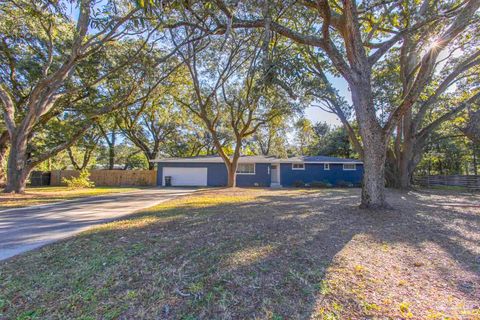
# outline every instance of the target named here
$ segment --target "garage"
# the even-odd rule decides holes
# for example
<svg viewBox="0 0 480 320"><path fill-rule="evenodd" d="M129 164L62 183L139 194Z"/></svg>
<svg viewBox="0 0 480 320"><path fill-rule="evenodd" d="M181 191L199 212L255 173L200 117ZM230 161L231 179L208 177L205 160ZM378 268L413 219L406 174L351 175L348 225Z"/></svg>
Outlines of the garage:
<svg viewBox="0 0 480 320"><path fill-rule="evenodd" d="M207 171L208 171L206 167L164 167L163 170L162 185L165 185L165 177L170 176L172 186L207 186Z"/></svg>

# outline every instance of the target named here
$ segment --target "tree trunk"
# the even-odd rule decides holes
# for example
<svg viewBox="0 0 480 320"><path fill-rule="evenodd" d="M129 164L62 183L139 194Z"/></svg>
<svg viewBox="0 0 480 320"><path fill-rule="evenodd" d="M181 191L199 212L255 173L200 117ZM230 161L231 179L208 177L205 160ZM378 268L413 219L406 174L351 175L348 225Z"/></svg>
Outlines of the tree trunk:
<svg viewBox="0 0 480 320"><path fill-rule="evenodd" d="M414 171L410 170L409 165L410 161L407 160L409 159L402 159L401 164L400 162L399 175L400 173L399 179L399 183L398 187L403 190L407 190L411 188L412 176L413 172Z"/></svg>
<svg viewBox="0 0 480 320"><path fill-rule="evenodd" d="M476 177L478 174L477 154L477 148L478 148L474 142L472 142L473 163L473 172Z"/></svg>
<svg viewBox="0 0 480 320"><path fill-rule="evenodd" d="M393 156L391 151L387 155L388 162L391 167L391 171L392 175L387 178L387 185L391 187L405 190L412 189L413 177L416 168L423 156L423 152L426 142L425 138L414 138L407 133L403 135L403 140L399 146L395 150L395 156Z"/></svg>
<svg viewBox="0 0 480 320"><path fill-rule="evenodd" d="M362 192L362 196L360 208L370 209L385 208L391 207L386 203L385 188L385 166L387 147L387 140L385 131L378 122L372 96L369 71L364 70L361 77L358 78L357 82L351 85L352 99L355 108L357 120L360 126L360 132L363 144L363 154L364 170Z"/></svg>
<svg viewBox="0 0 480 320"><path fill-rule="evenodd" d="M375 135L366 135L367 139L364 138L364 174L362 190L361 208L365 208L372 209L389 207L386 202L385 191L385 168L386 152L385 154L386 144L384 139Z"/></svg>
<svg viewBox="0 0 480 320"><path fill-rule="evenodd" d="M111 145L109 145L109 163L108 168L109 170L113 170L114 169L115 157L115 145L114 143Z"/></svg>
<svg viewBox="0 0 480 320"><path fill-rule="evenodd" d="M151 170L155 170L155 164L157 164L151 161L152 160L158 159L157 158L160 151L160 140L156 140L158 141L155 141L152 152L149 152L149 154L146 154L148 163L148 169Z"/></svg>
<svg viewBox="0 0 480 320"><path fill-rule="evenodd" d="M400 180L399 188L406 190L411 189L414 179L414 173L423 156L423 151L417 151L416 152L414 148L409 155L409 158L405 157L405 164L402 164L400 172L400 177L399 182Z"/></svg>
<svg viewBox="0 0 480 320"><path fill-rule="evenodd" d="M230 164L226 164L227 170L228 179L227 180L227 187L236 187L236 170L237 164L231 163Z"/></svg>
<svg viewBox="0 0 480 320"><path fill-rule="evenodd" d="M150 161L149 159L148 164L148 170L155 170L155 163Z"/></svg>
<svg viewBox="0 0 480 320"><path fill-rule="evenodd" d="M32 169L27 163L27 154L26 150L27 144L27 139L25 135L20 134L12 140L9 157L8 156L7 175L7 183L4 192L9 193L25 193L26 183L27 179Z"/></svg>
<svg viewBox="0 0 480 320"><path fill-rule="evenodd" d="M107 143L109 147L109 164L108 168L109 170L113 170L114 169L115 159L115 153L116 133L116 124L115 124L111 132L111 137L109 141L108 136L106 136Z"/></svg>
<svg viewBox="0 0 480 320"><path fill-rule="evenodd" d="M6 159L9 141L10 140L9 136L8 131L4 131L0 136L0 186L4 188L6 181L6 173L4 169L4 164L6 164Z"/></svg>
<svg viewBox="0 0 480 320"><path fill-rule="evenodd" d="M75 170L80 171L81 169L76 160L74 156L71 148L67 148L66 150L68 155L70 159L70 161Z"/></svg>
<svg viewBox="0 0 480 320"><path fill-rule="evenodd" d="M398 165L399 166L397 171L399 175L398 179L399 185L398 183L398 188L403 189L407 189L411 188L411 183L412 179L413 171L412 167L414 154L413 147L413 141L404 141L401 155L399 160Z"/></svg>

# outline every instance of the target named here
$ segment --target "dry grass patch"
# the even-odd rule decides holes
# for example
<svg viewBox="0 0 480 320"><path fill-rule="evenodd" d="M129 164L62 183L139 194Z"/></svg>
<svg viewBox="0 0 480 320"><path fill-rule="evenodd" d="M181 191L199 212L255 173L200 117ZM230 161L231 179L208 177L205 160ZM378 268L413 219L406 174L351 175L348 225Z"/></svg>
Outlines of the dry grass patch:
<svg viewBox="0 0 480 320"><path fill-rule="evenodd" d="M140 188L128 187L100 187L80 189L70 189L66 187L60 186L58 187L32 187L27 189L25 194L8 194L0 193L0 210L21 207L26 207L36 205L45 204L78 198L102 195L121 192L140 190Z"/></svg>
<svg viewBox="0 0 480 320"><path fill-rule="evenodd" d="M357 319L365 318L403 319L473 319L478 316L480 272L480 230L478 196L459 193L451 195L436 192L389 193L390 201L397 209L383 212L368 212L358 209L359 190L290 190L238 189L206 191L167 202L139 213L131 218L97 227L79 236L0 263L0 319L54 319L63 318L96 319ZM465 206L451 206L461 203Z"/></svg>

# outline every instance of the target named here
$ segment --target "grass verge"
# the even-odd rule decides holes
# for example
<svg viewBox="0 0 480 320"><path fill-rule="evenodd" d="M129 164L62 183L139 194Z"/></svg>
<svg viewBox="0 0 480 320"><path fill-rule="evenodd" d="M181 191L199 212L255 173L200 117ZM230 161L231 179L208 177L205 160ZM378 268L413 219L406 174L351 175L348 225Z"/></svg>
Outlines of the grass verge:
<svg viewBox="0 0 480 320"><path fill-rule="evenodd" d="M101 187L78 189L71 189L61 186L56 187L31 187L27 189L25 194L8 194L0 193L0 210L3 210L11 208L26 207L36 205L45 204L63 201L71 199L109 194L114 193L133 191L142 189L141 188L129 187Z"/></svg>

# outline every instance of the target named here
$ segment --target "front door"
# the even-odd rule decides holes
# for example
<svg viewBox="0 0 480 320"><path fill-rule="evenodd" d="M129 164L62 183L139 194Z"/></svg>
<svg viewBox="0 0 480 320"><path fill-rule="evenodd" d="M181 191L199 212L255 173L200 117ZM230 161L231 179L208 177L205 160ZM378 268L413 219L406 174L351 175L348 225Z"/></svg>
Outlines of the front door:
<svg viewBox="0 0 480 320"><path fill-rule="evenodd" d="M278 165L271 165L271 183L279 183L279 178Z"/></svg>

